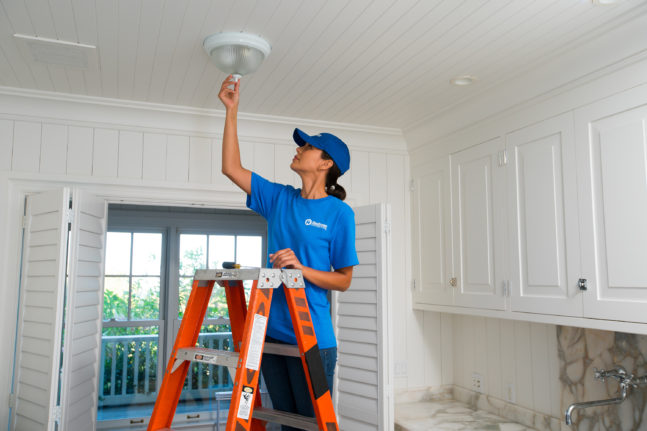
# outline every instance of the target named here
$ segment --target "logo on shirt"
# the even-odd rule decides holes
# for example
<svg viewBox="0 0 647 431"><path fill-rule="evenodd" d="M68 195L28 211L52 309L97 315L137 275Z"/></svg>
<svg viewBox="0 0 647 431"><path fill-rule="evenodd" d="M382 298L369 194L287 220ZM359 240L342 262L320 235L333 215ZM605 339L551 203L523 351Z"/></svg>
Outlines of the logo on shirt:
<svg viewBox="0 0 647 431"><path fill-rule="evenodd" d="M325 224L314 221L311 219L309 218L305 220L305 225L307 226L311 226L325 230L327 230L327 225Z"/></svg>

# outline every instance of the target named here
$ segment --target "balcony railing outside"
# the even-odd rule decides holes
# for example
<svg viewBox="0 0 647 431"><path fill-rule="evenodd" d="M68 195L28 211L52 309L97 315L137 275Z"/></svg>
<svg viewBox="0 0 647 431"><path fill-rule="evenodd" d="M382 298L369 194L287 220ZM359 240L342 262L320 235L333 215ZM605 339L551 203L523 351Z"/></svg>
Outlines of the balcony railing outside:
<svg viewBox="0 0 647 431"><path fill-rule="evenodd" d="M157 392L158 335L127 335L123 336L102 336L102 363L101 361L99 408L137 404L155 403ZM181 398L183 400L193 400L208 399L217 390L225 391L232 388L232 380L224 367L199 363L191 363ZM221 332L217 333L201 333L198 339L198 346L212 349L229 350L232 344L231 332Z"/></svg>

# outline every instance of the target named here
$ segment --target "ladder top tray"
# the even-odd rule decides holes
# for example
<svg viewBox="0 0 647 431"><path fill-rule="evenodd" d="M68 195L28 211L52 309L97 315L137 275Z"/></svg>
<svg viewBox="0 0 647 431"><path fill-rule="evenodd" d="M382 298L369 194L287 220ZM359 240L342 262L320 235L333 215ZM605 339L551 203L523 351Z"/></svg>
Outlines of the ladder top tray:
<svg viewBox="0 0 647 431"><path fill-rule="evenodd" d="M225 281L248 280L259 280L258 288L278 288L282 283L289 288L304 288L305 286L301 270L293 269L255 268L241 268L239 269L208 269L196 270L193 280L202 281L217 281L219 284Z"/></svg>

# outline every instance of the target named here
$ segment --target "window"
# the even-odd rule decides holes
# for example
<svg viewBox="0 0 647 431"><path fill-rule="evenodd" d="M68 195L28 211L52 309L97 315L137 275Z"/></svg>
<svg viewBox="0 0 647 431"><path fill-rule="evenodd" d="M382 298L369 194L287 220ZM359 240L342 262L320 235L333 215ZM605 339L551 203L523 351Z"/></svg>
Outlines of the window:
<svg viewBox="0 0 647 431"><path fill-rule="evenodd" d="M164 370L188 299L195 270L222 267L222 262L233 261L245 266L262 267L265 258L266 226L262 218L248 211L213 210L111 205L109 209L104 292L102 352L99 395L98 428L106 429L145 423L151 413ZM215 421L215 397L216 392L230 390L232 382L227 370L221 367L194 363L190 368L176 413L176 422L200 416L200 420ZM228 350L232 342L224 290L216 285L198 341L199 346Z"/></svg>

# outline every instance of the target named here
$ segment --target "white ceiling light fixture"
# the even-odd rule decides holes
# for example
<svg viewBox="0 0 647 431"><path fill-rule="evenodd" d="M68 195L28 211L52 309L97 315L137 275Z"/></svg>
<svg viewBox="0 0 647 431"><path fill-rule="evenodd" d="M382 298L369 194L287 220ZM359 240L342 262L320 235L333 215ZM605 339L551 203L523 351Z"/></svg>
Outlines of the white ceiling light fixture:
<svg viewBox="0 0 647 431"><path fill-rule="evenodd" d="M457 86L465 86L470 85L477 81L477 79L475 76L467 75L463 75L454 78L450 80L450 83Z"/></svg>
<svg viewBox="0 0 647 431"><path fill-rule="evenodd" d="M204 49L218 68L225 73L233 75L236 81L242 76L252 73L258 69L263 61L271 53L271 46L267 41L259 36L241 32L226 32L211 35L205 38L203 42Z"/></svg>
<svg viewBox="0 0 647 431"><path fill-rule="evenodd" d="M604 6L605 5L611 5L615 4L619 2L618 0L592 0L592 3L595 5L600 5Z"/></svg>

